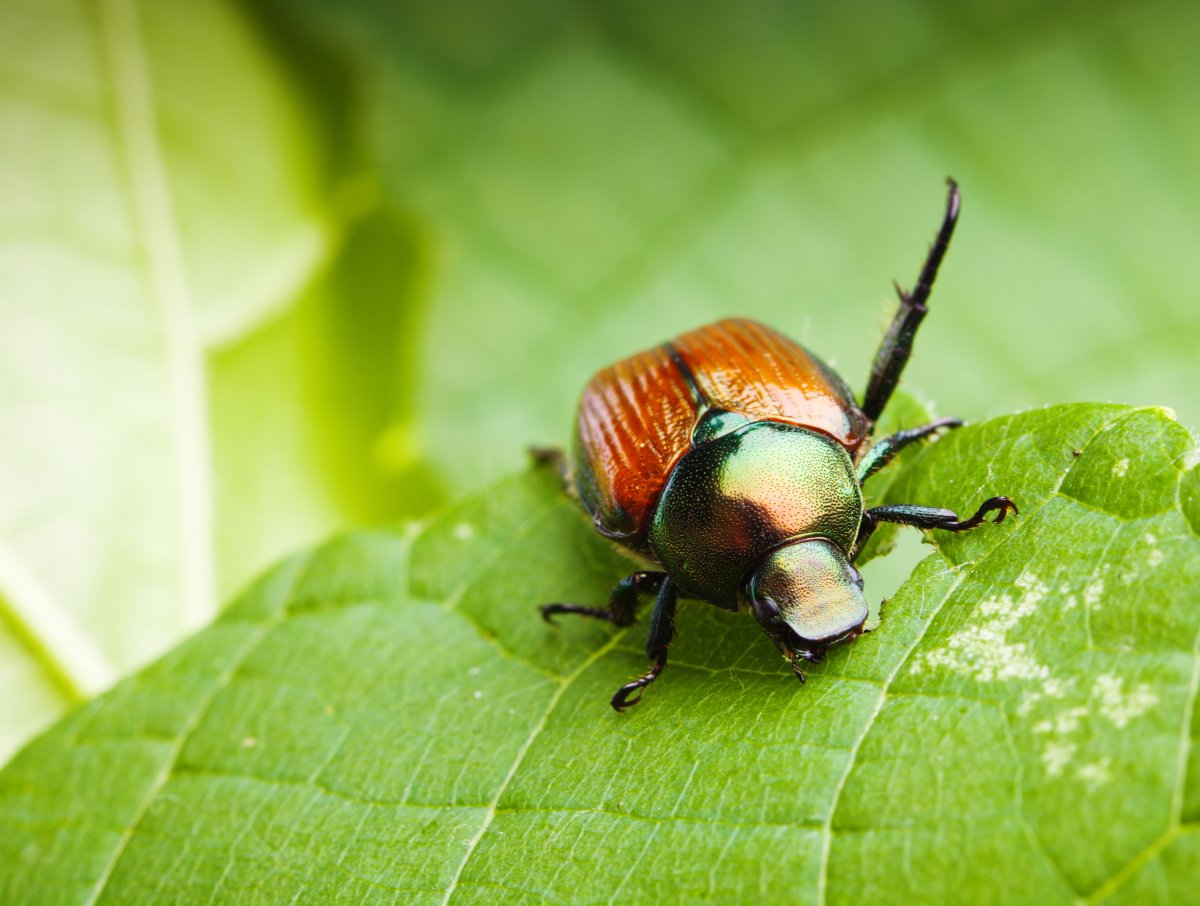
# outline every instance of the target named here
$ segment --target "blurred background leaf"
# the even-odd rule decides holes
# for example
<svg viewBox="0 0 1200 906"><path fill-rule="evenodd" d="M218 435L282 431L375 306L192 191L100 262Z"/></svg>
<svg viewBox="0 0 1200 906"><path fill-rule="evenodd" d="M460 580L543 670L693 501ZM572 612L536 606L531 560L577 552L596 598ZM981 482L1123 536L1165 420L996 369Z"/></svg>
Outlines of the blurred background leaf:
<svg viewBox="0 0 1200 906"><path fill-rule="evenodd" d="M893 305L890 278L911 281L941 213L943 179L952 173L964 187L964 215L907 379L936 398L939 410L973 419L1057 400L1092 399L1175 406L1185 423L1200 424L1200 403L1185 389L1200 384L1200 286L1191 272L1200 237L1200 8L1193 4L884 2L864 5L721 1L593 4L532 0L517 4L349 2L332 6L312 1L272 8L345 46L373 84L370 127L388 191L425 223L437 248L419 410L429 444L457 487L520 465L525 442L564 440L579 388L596 367L692 326L729 314L754 316L792 333L833 360L857 387Z"/></svg>
<svg viewBox="0 0 1200 906"><path fill-rule="evenodd" d="M71 702L98 690L212 618L219 600L284 551L344 525L427 505L437 492L427 479L413 496L398 492L412 465L402 443L377 451L380 436L406 435L404 392L421 243L413 226L385 209L363 218L372 191L361 175L354 136L343 127L350 94L333 61L309 51L302 68L237 7L224 3L157 3L141 7L117 0L99 3L8 3L0 11L0 374L0 669L6 693L0 705L0 757ZM319 88L310 89L300 73L319 74Z"/></svg>
<svg viewBox="0 0 1200 906"><path fill-rule="evenodd" d="M785 3L370 2L104 3L8 3L0 14L0 314L0 583L10 635L0 634L0 674L16 693L0 714L0 752L80 694L152 655L279 552L340 526L412 515L523 463L525 445L566 441L578 389L596 367L719 315L756 316L812 345L858 386L892 305L890 278L911 281L940 214L945 175L963 183L964 216L907 378L946 412L973 419L1056 400L1093 399L1174 406L1188 425L1200 421L1192 388L1200 377L1200 292L1190 268L1200 235L1199 9L1194 4L890 2L861 6ZM179 309L191 341L167 340L162 312ZM180 440L198 468L179 473Z"/></svg>

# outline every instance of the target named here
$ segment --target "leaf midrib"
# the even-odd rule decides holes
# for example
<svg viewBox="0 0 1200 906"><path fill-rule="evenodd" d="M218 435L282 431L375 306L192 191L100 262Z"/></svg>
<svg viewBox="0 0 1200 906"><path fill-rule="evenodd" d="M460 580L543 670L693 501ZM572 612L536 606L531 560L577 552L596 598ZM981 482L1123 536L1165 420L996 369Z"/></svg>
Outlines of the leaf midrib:
<svg viewBox="0 0 1200 906"><path fill-rule="evenodd" d="M196 629L208 623L216 612L210 449L203 349L193 315L193 304L165 162L155 123L153 91L133 0L100 0L100 39L114 98L116 136L124 161L136 226L142 237L148 271L150 296L159 314L163 335L168 415L179 498L178 543L181 556L179 582L182 629Z"/></svg>
<svg viewBox="0 0 1200 906"><path fill-rule="evenodd" d="M194 321L192 299L162 151L155 127L152 91L132 0L100 0L97 7L97 38L104 76L111 86L113 118L109 130L124 169L135 230L141 235L149 291L162 328L168 418L179 507L177 524L180 569L177 600L181 601L181 630L195 629L207 624L216 613L211 474L203 348ZM92 640L67 607L6 547L0 547L0 608L20 642L53 683L73 702L104 691L117 677L116 667Z"/></svg>

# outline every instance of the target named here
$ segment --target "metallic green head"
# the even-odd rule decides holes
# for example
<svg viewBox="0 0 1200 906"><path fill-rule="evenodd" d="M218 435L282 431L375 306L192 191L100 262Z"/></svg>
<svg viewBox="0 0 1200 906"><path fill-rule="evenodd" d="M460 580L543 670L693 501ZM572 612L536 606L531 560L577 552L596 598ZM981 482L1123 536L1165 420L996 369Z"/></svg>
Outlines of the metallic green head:
<svg viewBox="0 0 1200 906"><path fill-rule="evenodd" d="M796 540L766 556L754 571L744 591L746 603L768 635L802 677L796 666L799 660L820 661L825 648L859 635L869 612L862 590L864 580L839 547L824 537Z"/></svg>

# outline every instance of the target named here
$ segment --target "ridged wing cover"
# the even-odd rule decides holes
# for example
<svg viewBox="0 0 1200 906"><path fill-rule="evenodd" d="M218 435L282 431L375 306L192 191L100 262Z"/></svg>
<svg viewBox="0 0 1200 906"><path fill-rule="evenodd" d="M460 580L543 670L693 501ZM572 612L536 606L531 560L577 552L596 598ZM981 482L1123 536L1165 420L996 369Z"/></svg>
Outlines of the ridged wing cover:
<svg viewBox="0 0 1200 906"><path fill-rule="evenodd" d="M578 414L575 456L577 486L583 503L601 533L635 543L643 538L657 501L675 464L690 448L693 429L704 412L713 407L739 413L753 420L771 420L818 430L843 444L853 457L871 428L844 382L827 366L795 342L768 327L746 319L728 319L684 334L670 343L637 354L597 373L585 388Z"/></svg>
<svg viewBox="0 0 1200 906"><path fill-rule="evenodd" d="M834 371L796 342L769 327L748 319L727 319L680 336L672 344L692 372L700 389L714 406L742 414L753 420L772 420L818 430L840 442L853 455L870 433L870 423L859 409L851 390Z"/></svg>
<svg viewBox="0 0 1200 906"><path fill-rule="evenodd" d="M576 480L581 499L601 533L631 541L642 534L672 467L687 450L699 408L685 375L673 360L668 349L662 346L639 353L598 372L585 388L579 409L575 444Z"/></svg>

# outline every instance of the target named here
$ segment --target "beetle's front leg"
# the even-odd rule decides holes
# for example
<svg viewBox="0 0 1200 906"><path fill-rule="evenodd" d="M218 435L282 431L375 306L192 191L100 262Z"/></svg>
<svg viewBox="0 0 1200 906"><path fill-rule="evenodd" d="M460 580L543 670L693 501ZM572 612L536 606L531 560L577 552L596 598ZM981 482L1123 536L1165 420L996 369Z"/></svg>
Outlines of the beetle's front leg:
<svg viewBox="0 0 1200 906"><path fill-rule="evenodd" d="M856 478L861 486L869 477L884 467L906 447L921 440L943 429L953 429L962 426L963 422L956 418L942 418L919 427L895 433L876 442L862 459L856 469Z"/></svg>
<svg viewBox="0 0 1200 906"><path fill-rule="evenodd" d="M605 620L623 627L634 624L639 594L657 591L666 579L666 574L661 572L640 571L631 574L620 581L611 594L608 607L600 608L568 603L552 603L541 605L539 609L546 622L553 623L553 615L561 613L571 613Z"/></svg>
<svg viewBox="0 0 1200 906"><path fill-rule="evenodd" d="M856 554L860 551L879 521L912 526L923 529L937 529L956 532L972 529L982 524L988 512L997 512L994 523L1001 523L1009 512L1018 513L1018 508L1012 500L1004 496L997 496L987 499L970 518L961 521L954 511L946 509L902 504L876 507L866 511L863 515L862 526L855 549Z"/></svg>
<svg viewBox="0 0 1200 906"><path fill-rule="evenodd" d="M668 648L675 631L675 617L678 594L676 586L669 577L664 577L659 591L651 618L646 650L648 655L654 662L649 671L636 680L621 687L611 699L611 706L619 712L638 703L641 699L641 691L656 679L666 665ZM636 692L636 697L630 698Z"/></svg>

